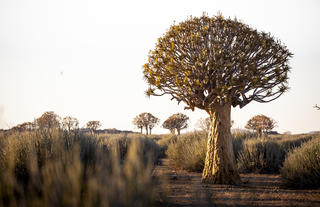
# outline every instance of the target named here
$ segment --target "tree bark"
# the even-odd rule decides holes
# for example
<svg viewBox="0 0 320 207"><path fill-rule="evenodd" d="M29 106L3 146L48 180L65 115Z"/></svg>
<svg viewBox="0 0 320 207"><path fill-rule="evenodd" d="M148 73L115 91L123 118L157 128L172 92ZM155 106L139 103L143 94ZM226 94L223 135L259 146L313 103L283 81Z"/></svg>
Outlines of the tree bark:
<svg viewBox="0 0 320 207"><path fill-rule="evenodd" d="M206 157L205 164L202 176L202 182L206 183L215 184L240 184L241 180L235 165L234 155L232 141L232 137L230 129L231 127L231 105L227 104L223 106L218 104L206 112L209 113L211 121L211 127L208 134L207 151Z"/></svg>
<svg viewBox="0 0 320 207"><path fill-rule="evenodd" d="M179 136L180 134L180 129L177 129L177 132Z"/></svg>
<svg viewBox="0 0 320 207"><path fill-rule="evenodd" d="M146 134L147 136L148 134L148 126L145 126Z"/></svg>

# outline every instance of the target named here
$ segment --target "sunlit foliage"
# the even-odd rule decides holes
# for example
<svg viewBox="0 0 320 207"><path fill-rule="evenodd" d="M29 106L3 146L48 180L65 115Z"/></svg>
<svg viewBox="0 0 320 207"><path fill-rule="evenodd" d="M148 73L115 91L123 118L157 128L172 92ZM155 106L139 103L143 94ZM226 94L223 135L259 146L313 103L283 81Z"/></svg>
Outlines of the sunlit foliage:
<svg viewBox="0 0 320 207"><path fill-rule="evenodd" d="M290 68L288 64L289 59L292 55L286 47L286 46L266 32L260 32L237 20L223 18L220 14L211 18L206 15L199 17L191 17L186 21L171 26L166 34L159 38L154 50L150 51L148 61L144 66L144 77L150 87L146 92L148 96L169 94L180 103L182 101L188 105L187 109L193 109L197 107L201 109L207 109L213 106L217 103L221 104L230 103L234 106L238 106L243 107L252 101L263 102L268 102L277 98L288 89L287 79Z"/></svg>

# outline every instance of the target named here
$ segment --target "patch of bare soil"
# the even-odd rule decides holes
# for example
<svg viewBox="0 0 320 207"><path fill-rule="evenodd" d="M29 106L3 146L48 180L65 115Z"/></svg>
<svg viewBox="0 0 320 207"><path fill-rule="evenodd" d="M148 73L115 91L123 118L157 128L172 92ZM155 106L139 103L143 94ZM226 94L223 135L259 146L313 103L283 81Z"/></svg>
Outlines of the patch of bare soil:
<svg viewBox="0 0 320 207"><path fill-rule="evenodd" d="M214 185L201 183L201 173L191 173L186 171L170 168L168 159L163 159L162 164L156 167L154 171L154 176L162 180L163 185L158 185L158 193L160 202L160 206L233 206L261 206L268 207L301 206L320 207L320 189L314 190L305 190L287 189L282 187L280 175L260 174L241 174L243 184L239 186L225 185ZM166 199L165 199L160 195L165 195Z"/></svg>

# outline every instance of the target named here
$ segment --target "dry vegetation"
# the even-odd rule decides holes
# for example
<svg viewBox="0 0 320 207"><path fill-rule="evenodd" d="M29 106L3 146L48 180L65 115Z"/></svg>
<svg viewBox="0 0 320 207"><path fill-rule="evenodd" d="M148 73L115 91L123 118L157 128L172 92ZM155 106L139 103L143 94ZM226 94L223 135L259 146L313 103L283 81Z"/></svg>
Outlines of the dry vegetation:
<svg viewBox="0 0 320 207"><path fill-rule="evenodd" d="M36 130L27 132L0 133L0 206L159 206L167 205L166 199L175 198L183 195L186 189L196 193L195 182L203 194L207 191L215 192L216 198L212 197L210 202L218 204L222 202L215 186L205 187L200 184L201 175L191 172L201 172L204 166L207 139L206 132L197 132L180 135L152 135L146 136L138 134L98 135L87 134L71 131L70 132L55 129L47 131ZM231 189L220 186L224 193L224 199L234 203L233 197L228 198L228 191L232 196L235 192L248 190L249 195L254 197L250 190L254 182L264 179L253 173L269 173L268 178L262 182L269 181L271 186L281 184L293 188L319 188L320 179L320 136L312 135L274 135L258 139L256 133L234 133L233 138L233 145L238 168L243 173L250 173L241 177L250 183L237 188ZM161 166L158 158L168 157L167 168L172 169L184 169L188 171L178 178L176 173L172 181L171 169L168 175L170 180L162 183L154 177L161 176L154 172L154 165ZM196 194L184 194L195 200ZM276 195L274 191L272 194L265 194L272 199ZM174 193L162 189L175 189ZM304 198L302 194L296 194ZM261 190L265 187L260 185ZM278 182L272 184L273 180Z"/></svg>
<svg viewBox="0 0 320 207"><path fill-rule="evenodd" d="M45 133L38 131L1 135L0 140L0 206L151 206L155 204L155 193L151 177L153 165L160 155L160 148L150 139L138 135L97 136L65 132L57 130L53 130Z"/></svg>

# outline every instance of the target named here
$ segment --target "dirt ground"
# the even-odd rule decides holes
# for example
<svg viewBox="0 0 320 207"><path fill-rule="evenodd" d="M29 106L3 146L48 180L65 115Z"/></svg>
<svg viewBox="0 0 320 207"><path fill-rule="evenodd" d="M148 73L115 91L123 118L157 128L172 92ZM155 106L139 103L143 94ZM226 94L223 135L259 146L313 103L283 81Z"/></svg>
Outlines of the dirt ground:
<svg viewBox="0 0 320 207"><path fill-rule="evenodd" d="M223 206L227 207L232 206L256 206L273 207L296 206L305 206L320 207L320 189L314 190L305 190L287 189L282 186L280 175L260 174L241 174L242 181L245 183L240 186L222 185L210 185L201 183L201 173L192 173L180 170L177 170L170 168L168 159L163 159L162 164L156 167L154 171L154 176L161 179L164 184L158 187L158 193L160 202L160 206Z"/></svg>

